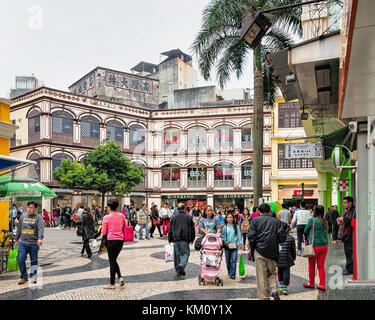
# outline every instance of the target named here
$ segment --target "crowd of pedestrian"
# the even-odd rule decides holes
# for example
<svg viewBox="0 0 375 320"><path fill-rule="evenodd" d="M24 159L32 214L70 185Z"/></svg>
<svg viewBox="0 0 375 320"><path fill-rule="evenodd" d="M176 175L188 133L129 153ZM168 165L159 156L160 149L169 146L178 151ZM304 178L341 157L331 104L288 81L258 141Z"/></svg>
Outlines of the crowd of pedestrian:
<svg viewBox="0 0 375 320"><path fill-rule="evenodd" d="M37 266L38 252L43 240L45 227L79 228L83 243L81 254L87 253L87 257L91 259L92 253L89 242L101 234L106 241L110 267L110 283L105 289L114 289L116 274L122 287L124 284L117 258L122 249L125 238L125 227L132 227L134 235L138 240L151 239L157 228L160 238L168 236L168 242L173 243L175 270L179 277L185 276L190 253L190 246L198 237L202 239L205 235L219 234L225 244L224 251L228 276L235 280L239 249L248 252L248 258L255 263L258 295L259 299L279 299L279 293L287 295L291 271L298 255L308 257L308 282L303 285L308 289L315 289L315 271L317 266L319 277L318 289L324 291L326 283L324 266L329 247L329 233L334 245L341 241L344 245L346 260L346 269L343 274L348 275L353 274L353 225L352 220L356 218L356 212L353 197L346 197L343 201L345 212L340 216L337 206L330 207L326 213L324 207L319 205L313 206L306 205L305 201L301 201L298 210L295 205L282 204L282 211L272 213L270 205L266 204L240 211L238 207L232 206L228 208L205 206L203 210L197 205L190 208L181 203L174 208L163 202L160 211L154 202L149 209L145 202L139 209L136 205L122 207L122 212L117 212L118 202L115 198L109 200L103 214L100 207L92 210L82 205L71 208L67 202L62 209L59 204L54 207L51 213L44 209L42 215L37 214L38 203L32 201L28 203L26 213L21 206L13 205L9 213L10 225L17 226L16 244L19 248L18 261L21 273L20 285L28 281L25 264L27 254L31 255L31 266ZM30 276L36 284L37 273L34 269ZM297 234L297 243L291 233L294 229Z"/></svg>

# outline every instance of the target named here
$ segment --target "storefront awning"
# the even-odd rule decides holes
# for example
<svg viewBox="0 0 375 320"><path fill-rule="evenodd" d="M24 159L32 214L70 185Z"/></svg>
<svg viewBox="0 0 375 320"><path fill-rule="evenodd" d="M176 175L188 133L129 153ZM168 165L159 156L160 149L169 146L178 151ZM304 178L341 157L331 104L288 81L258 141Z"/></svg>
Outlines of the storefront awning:
<svg viewBox="0 0 375 320"><path fill-rule="evenodd" d="M20 166L27 165L31 165L31 164L35 165L38 164L34 161L30 160L20 159L12 157L1 155L0 156L0 172L3 172L7 170L15 169Z"/></svg>
<svg viewBox="0 0 375 320"><path fill-rule="evenodd" d="M348 126L341 129L335 131L322 137L322 142L324 150L324 160L326 160L330 159L334 148L338 145L343 145L347 147L351 151L355 149L355 145L351 145L351 141L350 137L352 134L349 129L349 126Z"/></svg>

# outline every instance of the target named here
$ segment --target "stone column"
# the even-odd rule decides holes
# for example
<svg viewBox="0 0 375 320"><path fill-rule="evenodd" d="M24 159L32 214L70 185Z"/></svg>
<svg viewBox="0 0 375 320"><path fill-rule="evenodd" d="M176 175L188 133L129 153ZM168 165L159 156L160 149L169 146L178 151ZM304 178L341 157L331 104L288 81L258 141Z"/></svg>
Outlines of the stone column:
<svg viewBox="0 0 375 320"><path fill-rule="evenodd" d="M181 151L185 152L183 151L187 150L188 146L187 144L188 140L187 136L187 132L188 131L184 130L180 132L180 151Z"/></svg>
<svg viewBox="0 0 375 320"><path fill-rule="evenodd" d="M214 204L214 198L213 194L207 194L207 205L211 205L215 211Z"/></svg>
<svg viewBox="0 0 375 320"><path fill-rule="evenodd" d="M100 143L105 143L107 138L106 133L106 125L103 123L101 123L100 126Z"/></svg>
<svg viewBox="0 0 375 320"><path fill-rule="evenodd" d="M81 141L81 122L77 120L74 120L73 123L73 143L75 143L79 144Z"/></svg>
<svg viewBox="0 0 375 320"><path fill-rule="evenodd" d="M214 129L211 129L207 131L207 147L208 149L213 150L214 148Z"/></svg>
<svg viewBox="0 0 375 320"><path fill-rule="evenodd" d="M187 168L180 168L180 188L187 188L187 177L188 179L187 172Z"/></svg>
<svg viewBox="0 0 375 320"><path fill-rule="evenodd" d="M124 128L124 139L123 141L124 149L127 150L129 149L130 141L130 137L129 130L128 128Z"/></svg>
<svg viewBox="0 0 375 320"><path fill-rule="evenodd" d="M210 188L214 188L214 168L212 167L207 167L207 187Z"/></svg>
<svg viewBox="0 0 375 320"><path fill-rule="evenodd" d="M240 165L236 165L235 167L234 165L234 185L235 189L237 187L241 187L241 167Z"/></svg>
<svg viewBox="0 0 375 320"><path fill-rule="evenodd" d="M234 150L240 150L242 146L242 130L239 128L237 128L233 130L234 139L233 144Z"/></svg>

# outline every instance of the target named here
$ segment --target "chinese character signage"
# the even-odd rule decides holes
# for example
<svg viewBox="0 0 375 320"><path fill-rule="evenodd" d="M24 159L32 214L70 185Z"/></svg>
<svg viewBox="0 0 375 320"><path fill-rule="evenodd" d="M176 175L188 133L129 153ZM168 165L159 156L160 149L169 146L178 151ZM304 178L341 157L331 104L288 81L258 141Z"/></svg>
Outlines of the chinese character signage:
<svg viewBox="0 0 375 320"><path fill-rule="evenodd" d="M95 73L93 72L81 80L71 88L71 92L75 94L83 94L95 86Z"/></svg>
<svg viewBox="0 0 375 320"><path fill-rule="evenodd" d="M322 147L321 143L300 143L298 144L287 144L286 147L286 152L285 159L310 159L323 158Z"/></svg>
<svg viewBox="0 0 375 320"><path fill-rule="evenodd" d="M105 82L106 86L116 87L124 90L128 90L135 91L147 94L153 94L153 81L151 80L141 78L125 74L121 74L109 71L107 71L105 77Z"/></svg>

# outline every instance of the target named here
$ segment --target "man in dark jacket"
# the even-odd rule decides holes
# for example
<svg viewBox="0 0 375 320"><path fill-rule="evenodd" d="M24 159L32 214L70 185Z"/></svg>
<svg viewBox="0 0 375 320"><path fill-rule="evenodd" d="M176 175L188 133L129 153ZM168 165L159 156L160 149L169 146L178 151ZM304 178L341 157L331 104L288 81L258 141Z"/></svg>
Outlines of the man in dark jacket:
<svg viewBox="0 0 375 320"><path fill-rule="evenodd" d="M82 231L83 249L82 247L81 254L83 255L86 249L86 252L88 256L88 258L91 258L92 254L92 252L89 244L89 240L94 238L95 231L93 217L89 215L87 211L85 210L82 214L81 218L82 220L82 226L81 224Z"/></svg>
<svg viewBox="0 0 375 320"><path fill-rule="evenodd" d="M353 235L354 231L352 225L352 219L356 219L356 210L354 204L354 199L351 197L347 197L343 199L343 205L345 209L345 213L343 217L339 218L343 226L342 231L339 237L342 242L344 243L344 247L346 259L346 269L343 273L343 275L353 275Z"/></svg>
<svg viewBox="0 0 375 320"><path fill-rule="evenodd" d="M260 300L270 300L270 295L276 300L280 300L277 290L276 264L279 258L279 244L285 242L287 235L280 220L270 216L271 209L268 204L263 204L258 208L262 215L252 221L248 235L251 251L256 264L256 272L258 296Z"/></svg>
<svg viewBox="0 0 375 320"><path fill-rule="evenodd" d="M191 216L185 213L185 206L182 202L177 205L178 213L173 216L170 223L170 227L168 233L168 239L169 243L174 243L174 266L178 276L186 276L185 270L190 254L190 250L189 243L193 242L195 238L195 228L193 220Z"/></svg>
<svg viewBox="0 0 375 320"><path fill-rule="evenodd" d="M333 208L334 207L330 207L326 213L325 214L325 218L327 222L328 228L328 233L332 233L332 226L331 219L331 215Z"/></svg>

